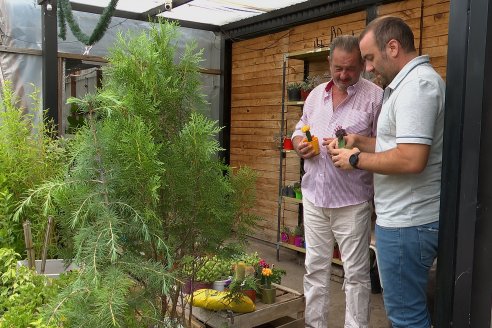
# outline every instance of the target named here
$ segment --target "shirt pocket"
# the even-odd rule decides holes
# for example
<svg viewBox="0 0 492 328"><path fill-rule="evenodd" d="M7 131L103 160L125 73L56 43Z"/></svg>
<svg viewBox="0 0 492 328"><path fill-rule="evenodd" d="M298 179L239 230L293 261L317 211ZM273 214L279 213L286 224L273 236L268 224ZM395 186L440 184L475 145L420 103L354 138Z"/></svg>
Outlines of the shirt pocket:
<svg viewBox="0 0 492 328"><path fill-rule="evenodd" d="M372 113L363 111L355 110L357 111L351 111L348 117L344 120L345 125L343 126L348 134L358 134L362 135L367 136L371 135L373 124L373 117Z"/></svg>

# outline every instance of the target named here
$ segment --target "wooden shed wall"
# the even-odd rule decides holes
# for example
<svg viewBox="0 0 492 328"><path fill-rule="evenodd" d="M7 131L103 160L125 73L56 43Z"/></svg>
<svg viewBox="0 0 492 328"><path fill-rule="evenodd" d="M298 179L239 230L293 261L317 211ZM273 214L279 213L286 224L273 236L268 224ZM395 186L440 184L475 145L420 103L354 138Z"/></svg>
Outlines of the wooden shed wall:
<svg viewBox="0 0 492 328"><path fill-rule="evenodd" d="M277 209L279 177L279 155L282 90L282 66L284 54L304 49L313 49L316 39L326 45L331 41L332 26L336 30L341 29L342 33L358 35L366 25L366 12L363 11L294 27L277 33L233 43L232 48L231 138L230 159L232 166L250 166L258 172L259 178L257 184L258 198L255 212L264 219L258 228L256 237L274 243L277 235ZM407 0L378 6L378 16L391 15L402 17L412 28L415 35L415 44L417 48L422 44L422 54L430 54L431 62L439 73L445 78L447 57L449 6L449 0ZM295 155L291 153L287 155L287 166L286 181L296 181L299 177L299 161ZM303 65L301 61L288 63L287 81L300 81L303 77ZM297 224L297 204L285 205L284 223L292 227ZM288 131L292 130L301 114L301 109L289 107L287 113ZM317 74L328 73L327 61L310 66L310 71ZM424 3L422 16L421 7Z"/></svg>

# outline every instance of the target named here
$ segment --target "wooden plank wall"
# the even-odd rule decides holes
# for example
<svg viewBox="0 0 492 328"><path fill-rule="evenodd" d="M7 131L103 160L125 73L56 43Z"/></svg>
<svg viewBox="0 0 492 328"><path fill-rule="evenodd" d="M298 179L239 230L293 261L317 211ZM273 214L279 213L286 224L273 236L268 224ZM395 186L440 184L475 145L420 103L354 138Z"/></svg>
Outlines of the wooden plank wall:
<svg viewBox="0 0 492 328"><path fill-rule="evenodd" d="M317 39L325 45L331 41L332 27L341 30L343 34L360 34L366 24L366 12L363 11L299 26L287 30L264 36L233 43L232 50L231 138L230 160L232 166L249 166L256 170L259 176L257 184L258 198L255 213L264 218L257 230L256 237L266 241L275 242L277 234L277 208L279 176L279 155L282 89L282 69L283 57L285 53L306 49L312 49ZM447 56L447 43L449 8L449 0L407 0L378 6L378 16L393 15L403 18L412 28L415 35L415 46L419 47L422 32L422 53L431 55L431 62L445 79ZM295 181L299 178L299 162L295 154L289 153L284 168L286 184ZM286 204L282 213L282 223L294 228L297 223L297 204ZM289 60L287 81L301 81L303 77L303 65L301 61ZM286 119L288 132L293 129L301 114L301 109L294 107L288 107ZM310 65L310 71L317 75L328 74L328 62L324 61ZM424 3L423 18L423 28L420 32L421 3Z"/></svg>

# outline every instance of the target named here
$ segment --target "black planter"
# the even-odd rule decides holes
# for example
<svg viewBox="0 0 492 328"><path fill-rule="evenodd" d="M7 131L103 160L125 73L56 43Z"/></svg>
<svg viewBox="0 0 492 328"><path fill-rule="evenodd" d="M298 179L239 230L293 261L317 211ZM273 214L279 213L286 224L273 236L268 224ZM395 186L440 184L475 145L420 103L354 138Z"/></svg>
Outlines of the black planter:
<svg viewBox="0 0 492 328"><path fill-rule="evenodd" d="M289 89L287 90L288 100L291 101L299 101L301 98L301 90L299 89Z"/></svg>

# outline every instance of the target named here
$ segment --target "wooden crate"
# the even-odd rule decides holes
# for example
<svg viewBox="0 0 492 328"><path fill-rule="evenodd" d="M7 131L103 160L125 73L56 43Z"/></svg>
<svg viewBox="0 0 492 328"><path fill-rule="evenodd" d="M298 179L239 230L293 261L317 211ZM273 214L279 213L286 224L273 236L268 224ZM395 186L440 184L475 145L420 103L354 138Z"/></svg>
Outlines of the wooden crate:
<svg viewBox="0 0 492 328"><path fill-rule="evenodd" d="M223 311L211 311L197 307L193 307L193 317L208 326L214 328L249 328L258 326L269 323L272 323L281 318L288 317L292 319L290 322L275 327L302 327L304 323L303 319L304 315L305 301L303 295L296 291L283 286L274 284L277 288L276 301L274 304L264 304L258 301L256 303L256 311L242 314Z"/></svg>

